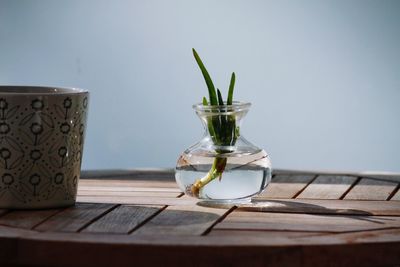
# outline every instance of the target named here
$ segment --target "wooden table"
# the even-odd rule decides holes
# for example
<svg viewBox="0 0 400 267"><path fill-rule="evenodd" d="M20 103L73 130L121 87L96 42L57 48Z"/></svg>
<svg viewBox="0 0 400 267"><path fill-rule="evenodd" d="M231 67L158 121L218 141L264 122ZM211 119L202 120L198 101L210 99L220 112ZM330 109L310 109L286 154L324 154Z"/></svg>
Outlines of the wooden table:
<svg viewBox="0 0 400 267"><path fill-rule="evenodd" d="M0 266L124 266L394 266L400 266L400 193L399 189L400 175L325 173L285 171L275 171L272 183L262 195L254 199L254 204L235 207L213 208L203 204L198 205L195 200L184 196L176 186L172 171L167 170L101 171L85 172L79 184L78 203L73 207L60 209L29 211L0 210Z"/></svg>

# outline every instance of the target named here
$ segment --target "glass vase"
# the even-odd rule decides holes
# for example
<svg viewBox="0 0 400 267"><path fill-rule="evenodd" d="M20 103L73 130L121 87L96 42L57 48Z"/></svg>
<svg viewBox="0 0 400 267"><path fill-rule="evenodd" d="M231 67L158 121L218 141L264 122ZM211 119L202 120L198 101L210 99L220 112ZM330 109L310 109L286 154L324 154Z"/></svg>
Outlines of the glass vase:
<svg viewBox="0 0 400 267"><path fill-rule="evenodd" d="M205 134L201 140L184 151L179 157L175 171L175 175L176 181L182 191L187 195L198 198L202 200L208 200L220 202L246 202L251 201L251 197L261 193L269 183L271 179L271 164L269 156L263 149L259 148L248 141L244 138L240 127L243 118L247 113L251 105L250 103L234 102L233 105L207 106L200 103L193 105L194 110L201 120L204 126Z"/></svg>

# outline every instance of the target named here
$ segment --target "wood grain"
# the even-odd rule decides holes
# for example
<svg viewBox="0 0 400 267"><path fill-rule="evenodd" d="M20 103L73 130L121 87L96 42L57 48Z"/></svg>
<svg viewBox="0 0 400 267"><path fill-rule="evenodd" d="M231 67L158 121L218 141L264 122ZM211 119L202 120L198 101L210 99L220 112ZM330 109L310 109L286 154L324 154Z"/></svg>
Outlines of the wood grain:
<svg viewBox="0 0 400 267"><path fill-rule="evenodd" d="M390 242L393 246L397 241L400 245L400 229L395 228L371 230L367 231L343 232L277 231L259 231L243 229L214 229L206 235L156 235L129 235L96 233L96 234L81 232L77 233L59 232L36 232L32 230L14 229L0 226L0 236L9 232L3 232L3 228L17 231L9 235L32 240L49 242L48 241L60 242L60 241L78 244L80 243L103 246L108 244L113 245L139 245L143 246L148 245L152 246L175 247L199 247L204 246L217 248L230 245L243 247L266 246L270 247L292 245L304 246L313 245L344 245L358 243L384 242ZM266 240L268 236L274 236L274 233L282 233L282 236L290 238L289 245L286 240L271 242L271 240ZM229 233L238 233L238 235L229 235ZM219 232L219 235L215 235L214 232ZM245 238L247 233L251 235ZM224 234L224 238L220 237Z"/></svg>
<svg viewBox="0 0 400 267"><path fill-rule="evenodd" d="M234 246L227 244L223 246L213 244L220 242L219 237L209 240L205 237L195 237L204 245L192 245L196 239L185 236L178 237L179 242L166 243L170 240L167 236L157 239L167 241L160 245L149 243L150 239L142 243L135 243L133 239L128 240L122 236L117 242L112 243L98 241L84 242L77 240L58 243L56 239L32 238L20 240L18 244L18 256L13 261L19 265L52 266L60 265L65 267L72 266L76 267L87 266L99 267L108 266L119 266L123 267L134 266L266 266L299 266L301 262L301 252L298 247L267 247L239 245Z"/></svg>
<svg viewBox="0 0 400 267"><path fill-rule="evenodd" d="M168 188L173 188L178 189L178 187L175 181L158 181L136 180L106 180L86 179L83 179L79 180L79 186L90 186L95 185L93 186L110 187L125 187L134 189L136 188L145 187Z"/></svg>
<svg viewBox="0 0 400 267"><path fill-rule="evenodd" d="M282 174L285 175L316 175L339 176L349 176L366 178L370 178L383 180L387 181L400 182L400 173L389 172L385 172L379 171L380 172L369 171L353 172L349 171L345 172L343 171L329 170L306 170L278 169L274 169L273 172L274 175Z"/></svg>
<svg viewBox="0 0 400 267"><path fill-rule="evenodd" d="M254 244L268 246L275 246L279 244L280 246L284 246L299 245L300 242L297 240L300 238L305 238L318 236L325 235L325 233L306 232L284 231L259 231L239 229L234 230L230 229L225 229L215 228L207 235L210 237L218 237L224 239L231 237L235 237L238 239L242 239L249 244Z"/></svg>
<svg viewBox="0 0 400 267"><path fill-rule="evenodd" d="M363 178L351 189L351 191L347 193L344 199L361 200L386 200L395 189L397 187L398 183L379 180L375 179Z"/></svg>
<svg viewBox="0 0 400 267"><path fill-rule="evenodd" d="M99 218L104 214L113 208L116 205L104 204L87 204L78 203L76 206L68 208L59 213L58 213L33 229L40 231L50 231L71 232L75 232L80 230L87 226L95 220Z"/></svg>
<svg viewBox="0 0 400 267"><path fill-rule="evenodd" d="M174 180L174 169L148 168L145 169L135 169L127 170L123 169L105 170L85 170L81 172L81 177L84 179L113 180L131 180L164 181L169 181Z"/></svg>
<svg viewBox="0 0 400 267"><path fill-rule="evenodd" d="M152 216L161 210L164 206L141 206L127 205L123 205L116 208L91 224L81 232L90 233L99 233L122 234L126 234L133 230Z"/></svg>
<svg viewBox="0 0 400 267"><path fill-rule="evenodd" d="M79 190L78 193L79 196L106 196L127 197L168 197L175 198L182 194L179 192L171 192L149 191L145 192L131 191L122 191L98 190Z"/></svg>
<svg viewBox="0 0 400 267"><path fill-rule="evenodd" d="M299 192L307 186L309 182L311 182L315 175L276 175L263 193L259 195L256 199L275 198L293 198Z"/></svg>
<svg viewBox="0 0 400 267"><path fill-rule="evenodd" d="M238 210L242 210L264 212L296 213L343 215L368 215L391 216L400 216L400 208L399 203L388 201L372 201L342 200L326 200L304 199L271 199L267 200L255 200L250 204L246 204L238 205Z"/></svg>
<svg viewBox="0 0 400 267"><path fill-rule="evenodd" d="M225 229L236 230L241 229L245 230L272 231L293 231L316 232L332 232L330 233L340 232L363 231L377 229L386 229L396 227L400 227L400 217L369 216L339 215L298 214L282 213L269 213L251 212L236 210L230 214L221 222L214 227L214 229Z"/></svg>
<svg viewBox="0 0 400 267"><path fill-rule="evenodd" d="M1 216L9 212L9 210L5 209L0 209L0 216Z"/></svg>
<svg viewBox="0 0 400 267"><path fill-rule="evenodd" d="M400 200L400 191L398 187L398 191L393 195L393 198L392 196L390 200Z"/></svg>
<svg viewBox="0 0 400 267"><path fill-rule="evenodd" d="M312 183L305 188L305 190L296 198L303 199L338 199L345 194L348 189L352 186L352 184L356 182L357 178L349 176L318 176Z"/></svg>
<svg viewBox="0 0 400 267"><path fill-rule="evenodd" d="M190 206L171 206L167 208L143 226L137 230L134 234L151 235L175 235L201 235L227 212L227 209L215 209L194 205Z"/></svg>
<svg viewBox="0 0 400 267"><path fill-rule="evenodd" d="M78 196L76 200L80 203L99 203L120 204L143 205L192 205L197 201L194 199L187 199L183 200L178 198L156 197L134 197L120 196L122 197L114 196Z"/></svg>
<svg viewBox="0 0 400 267"><path fill-rule="evenodd" d="M295 244L289 246L284 239L276 238L272 240L255 236L248 238L244 236L227 235L223 237L219 236L160 236L156 238L152 236L135 236L117 235L110 239L110 235L94 234L89 235L83 233L77 234L45 233L20 239L17 245L18 253L13 262L23 265L48 266L60 265L61 261L63 266L132 266L132 262L139 266L179 266L183 265L196 266L351 266L382 266L395 266L400 258L400 243L396 241L385 241L386 239L393 240L393 236L399 236L394 232L381 231L386 233L381 241L373 238L366 242L354 243L338 237L334 242L326 243L326 236L316 235L312 243L304 243L305 237L291 238L290 242ZM369 233L349 233L361 236Z"/></svg>
<svg viewBox="0 0 400 267"><path fill-rule="evenodd" d="M384 186L367 190L359 186L382 186L364 182L362 177L359 184L353 185L358 177L334 174L328 175L296 173L278 173L273 180L275 187L271 187L251 204L238 205L237 209L228 205L223 209L202 205L195 199L181 196L172 175L160 172L155 175L142 170L135 174L129 171L113 176L110 171L98 179L84 179L80 180L78 200L92 203L79 203L74 207L61 210L33 211L6 211L0 218L8 226L0 225L0 266L17 265L52 266L129 266L133 265L158 266L196 265L201 266L395 266L400 263L400 193L392 191L393 201L374 201L369 198L383 198L392 182L385 181ZM341 199L341 197L364 196L363 189L369 200ZM303 190L297 199L291 198ZM313 175L320 175L312 182Z"/></svg>
<svg viewBox="0 0 400 267"><path fill-rule="evenodd" d="M0 218L0 225L10 226L18 228L27 229L31 229L37 225L42 222L61 211L61 209L49 209L45 210L20 210L12 211L6 214Z"/></svg>
<svg viewBox="0 0 400 267"><path fill-rule="evenodd" d="M91 185L79 185L78 191L105 191L126 192L174 192L178 193L181 192L179 188L171 187L163 187L149 186L145 187L131 186L115 186L107 185L109 186Z"/></svg>

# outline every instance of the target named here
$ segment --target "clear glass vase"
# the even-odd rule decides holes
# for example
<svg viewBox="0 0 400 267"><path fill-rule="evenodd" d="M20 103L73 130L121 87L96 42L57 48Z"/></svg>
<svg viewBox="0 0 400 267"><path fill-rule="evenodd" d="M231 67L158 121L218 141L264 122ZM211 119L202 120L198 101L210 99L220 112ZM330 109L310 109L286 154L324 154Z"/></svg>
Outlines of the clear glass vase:
<svg viewBox="0 0 400 267"><path fill-rule="evenodd" d="M195 104L193 107L204 125L205 133L201 140L184 151L179 157L175 171L175 177L180 189L188 195L194 197L204 200L210 200L220 202L246 202L251 200L251 197L261 193L269 183L271 179L271 163L268 154L263 150L252 144L243 137L240 126L242 119L247 113L250 107L251 103L235 102L231 105L211 106L206 106L202 104Z"/></svg>

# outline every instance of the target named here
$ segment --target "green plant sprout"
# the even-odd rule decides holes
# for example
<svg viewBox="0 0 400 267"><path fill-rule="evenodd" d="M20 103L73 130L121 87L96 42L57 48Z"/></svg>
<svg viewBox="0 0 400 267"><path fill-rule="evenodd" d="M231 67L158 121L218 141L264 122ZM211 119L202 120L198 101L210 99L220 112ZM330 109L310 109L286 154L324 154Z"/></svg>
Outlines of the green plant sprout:
<svg viewBox="0 0 400 267"><path fill-rule="evenodd" d="M187 193L198 198L201 189L216 178L222 179L222 175L227 164L227 159L224 154L232 152L232 146L234 146L239 135L239 127L236 126L236 119L234 115L217 114L223 106L229 106L233 104L233 94L235 83L235 73L233 72L231 76L227 100L224 102L220 90L215 88L211 78L201 59L195 49L193 47L193 55L202 73L208 88L209 100L203 96L202 105L211 107L215 106L215 110L211 108L211 115L207 117L207 125L210 136L216 149L215 150L217 154L209 171L204 177L198 179L187 189Z"/></svg>

